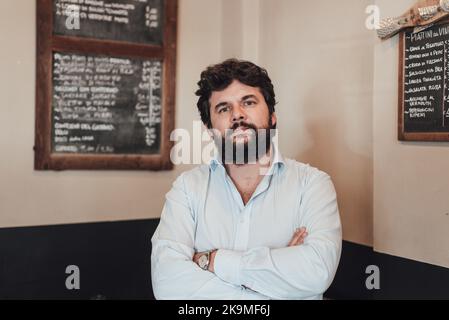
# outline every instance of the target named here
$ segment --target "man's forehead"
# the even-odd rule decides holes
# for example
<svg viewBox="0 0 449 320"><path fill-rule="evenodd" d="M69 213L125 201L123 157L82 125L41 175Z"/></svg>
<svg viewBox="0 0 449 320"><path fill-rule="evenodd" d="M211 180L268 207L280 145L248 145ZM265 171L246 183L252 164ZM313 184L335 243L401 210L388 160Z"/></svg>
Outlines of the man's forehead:
<svg viewBox="0 0 449 320"><path fill-rule="evenodd" d="M218 91L213 91L210 99L211 101L218 100L225 100L230 99L232 100L237 99L241 99L249 96L260 97L262 96L259 87L254 87L244 84L237 80L234 80L229 86L222 90Z"/></svg>

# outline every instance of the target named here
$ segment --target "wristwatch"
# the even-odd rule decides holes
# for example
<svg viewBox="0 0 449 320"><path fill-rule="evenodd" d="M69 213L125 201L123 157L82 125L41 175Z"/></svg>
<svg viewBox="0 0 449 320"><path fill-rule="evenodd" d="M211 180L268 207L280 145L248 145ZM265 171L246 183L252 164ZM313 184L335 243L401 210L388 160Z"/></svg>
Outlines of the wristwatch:
<svg viewBox="0 0 449 320"><path fill-rule="evenodd" d="M214 250L210 251L208 251L203 253L199 258L198 260L198 264L200 268L207 271L209 267L210 261L210 256L213 251L216 251Z"/></svg>

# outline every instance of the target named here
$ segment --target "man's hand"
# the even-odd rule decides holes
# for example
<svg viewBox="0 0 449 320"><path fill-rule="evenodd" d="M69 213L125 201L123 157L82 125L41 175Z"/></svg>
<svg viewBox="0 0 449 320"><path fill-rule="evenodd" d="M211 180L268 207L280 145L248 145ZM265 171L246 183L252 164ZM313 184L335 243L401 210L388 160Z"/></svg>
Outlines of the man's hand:
<svg viewBox="0 0 449 320"><path fill-rule="evenodd" d="M215 250L210 253L209 262L208 271L213 272L214 272L214 260L217 250ZM204 254L204 252L199 252L201 253L195 253L192 259L198 266L199 264L199 260L200 256Z"/></svg>
<svg viewBox="0 0 449 320"><path fill-rule="evenodd" d="M308 234L305 227L302 227L298 229L297 228L293 236L288 245L289 247L292 246L300 245L304 243L304 240L305 238Z"/></svg>
<svg viewBox="0 0 449 320"><path fill-rule="evenodd" d="M200 257L202 253L195 253L192 259L194 263L195 262L198 266L199 261L199 257Z"/></svg>

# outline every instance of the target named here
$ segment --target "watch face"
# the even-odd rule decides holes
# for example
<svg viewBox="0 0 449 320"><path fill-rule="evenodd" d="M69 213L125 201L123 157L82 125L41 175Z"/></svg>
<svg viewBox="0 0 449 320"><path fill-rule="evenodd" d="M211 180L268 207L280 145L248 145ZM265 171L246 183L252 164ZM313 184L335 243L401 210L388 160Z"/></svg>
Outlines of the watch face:
<svg viewBox="0 0 449 320"><path fill-rule="evenodd" d="M201 255L198 262L200 267L201 268L205 270L206 268L207 270L208 264L208 259L206 254L202 255Z"/></svg>

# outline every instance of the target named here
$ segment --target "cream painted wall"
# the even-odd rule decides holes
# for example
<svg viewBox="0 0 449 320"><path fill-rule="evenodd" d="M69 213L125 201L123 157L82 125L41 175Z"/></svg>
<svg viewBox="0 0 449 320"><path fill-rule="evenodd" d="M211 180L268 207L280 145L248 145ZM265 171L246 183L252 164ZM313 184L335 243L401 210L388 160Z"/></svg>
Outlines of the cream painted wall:
<svg viewBox="0 0 449 320"><path fill-rule="evenodd" d="M377 251L443 266L449 267L449 143L398 142L397 137L397 105L398 101L397 86L398 64L398 36L384 42L376 41L374 67L375 72L373 105L374 153L374 246ZM378 0L376 3L385 17L400 15L413 4L413 0L392 1L388 0Z"/></svg>
<svg viewBox="0 0 449 320"><path fill-rule="evenodd" d="M75 223L82 222L123 220L159 217L164 201L164 196L173 181L185 167L178 167L172 172L94 171L38 172L33 170L34 119L35 113L35 0L1 0L0 5L0 31L3 47L0 51L0 94L1 98L0 113L0 149L2 153L0 163L0 227ZM221 15L222 5L221 0L180 0L178 44L176 111L176 126L192 130L192 121L198 118L195 104L196 100L194 94L200 71L208 64L214 63L221 59Z"/></svg>
<svg viewBox="0 0 449 320"><path fill-rule="evenodd" d="M348 0L337 1L321 0L308 1L286 0L261 0L260 11L261 28L260 33L259 62L269 70L275 86L278 102L277 108L280 146L287 156L320 168L330 174L336 187L343 227L343 239L367 245L372 245L372 96L374 33L365 28L365 9L372 1Z"/></svg>
<svg viewBox="0 0 449 320"><path fill-rule="evenodd" d="M179 19L176 106L176 126L192 131L192 120L198 120L194 92L200 71L207 65L234 56L256 61L268 69L275 85L278 100L277 113L279 118L280 144L285 155L321 168L332 176L337 189L345 239L368 245L373 244L377 251L449 267L449 172L448 167L449 143L403 143L397 141L397 37L383 42L377 40L373 33L364 27L366 6L374 2L380 6L382 16L395 16L403 12L414 0L344 0L338 1L254 0L180 0ZM5 45L0 52L0 151L0 227L57 224L149 218L159 216L167 192L176 176L189 166L180 166L171 172L95 171L37 172L33 170L35 64L35 0L1 0L0 5L0 36Z"/></svg>
<svg viewBox="0 0 449 320"><path fill-rule="evenodd" d="M180 0L176 126L192 131L192 121L197 119L194 92L199 73L206 65L234 56L259 62L269 70L275 84L279 102L278 109L281 148L286 155L321 168L331 174L337 189L344 228L344 239L366 244L372 244L372 117L373 35L363 27L365 16L364 9L369 2L348 0L337 3L321 0L312 3L292 0L275 1L271 0ZM95 171L37 172L33 170L34 106L35 2L7 0L0 3L1 34L10 47L2 52L1 88L9 88L2 95L4 104L0 110L1 140L3 150L7 150L0 165L0 227L20 226L158 217L166 194L176 176L188 167L182 166L171 172L141 172L119 171L101 172ZM15 140L11 141L8 132L15 132ZM320 19L316 19L314 12L319 12Z"/></svg>
<svg viewBox="0 0 449 320"><path fill-rule="evenodd" d="M194 92L200 71L207 65L234 56L259 62L269 70L275 84L279 102L278 109L281 147L286 155L319 167L332 175L337 188L344 229L344 239L371 245L371 225L372 203L371 106L373 37L363 28L365 1L346 0L337 4L324 0L309 2L290 0L180 0L178 54L176 126L192 131L192 120L197 120ZM1 35L9 50L1 51L2 71L0 78L0 87L3 91L0 112L0 143L4 152L0 166L0 227L69 223L147 218L159 216L167 192L176 176L188 167L183 165L170 172L95 171L37 172L33 171L35 36L35 0L2 0L0 4ZM9 137L8 132L14 132L14 141ZM316 19L314 12L319 12L320 19Z"/></svg>
<svg viewBox="0 0 449 320"><path fill-rule="evenodd" d="M232 57L236 57L248 60L258 64L259 59L260 37L260 26L262 18L260 10L261 0L224 0L222 6L223 10L222 29L222 58L224 59Z"/></svg>

